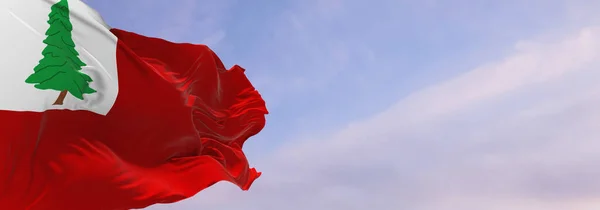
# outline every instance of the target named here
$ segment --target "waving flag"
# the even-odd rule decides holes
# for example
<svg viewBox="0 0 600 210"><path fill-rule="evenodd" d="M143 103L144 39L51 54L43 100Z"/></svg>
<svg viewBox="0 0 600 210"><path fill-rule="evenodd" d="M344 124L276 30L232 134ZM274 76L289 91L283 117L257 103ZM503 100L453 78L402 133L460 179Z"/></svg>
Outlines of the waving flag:
<svg viewBox="0 0 600 210"><path fill-rule="evenodd" d="M229 181L246 190L260 174L249 166L242 149L243 143L250 137L258 133L265 125L265 103L246 77L242 68L236 65L227 71L215 53L204 45L180 44L108 27L95 11L79 0L0 0L0 48L2 69L0 79L0 208L10 210L109 210L140 208L157 203L170 203L189 197L219 181Z"/></svg>

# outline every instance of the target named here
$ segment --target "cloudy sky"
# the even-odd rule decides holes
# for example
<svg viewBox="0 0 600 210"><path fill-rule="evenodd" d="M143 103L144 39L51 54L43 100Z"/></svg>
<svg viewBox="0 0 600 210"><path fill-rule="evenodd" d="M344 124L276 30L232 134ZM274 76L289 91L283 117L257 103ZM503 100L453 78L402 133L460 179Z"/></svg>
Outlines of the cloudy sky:
<svg viewBox="0 0 600 210"><path fill-rule="evenodd" d="M100 12L111 26L179 42L205 43L213 48L227 65L240 64L266 100L270 113L265 130L250 140L246 147L252 165L264 173L250 191L244 192L228 183L220 183L180 203L151 206L150 210L192 210L201 209L226 210L489 210L600 210L600 49L600 0L257 0L253 1L231 0L87 0L89 4Z"/></svg>

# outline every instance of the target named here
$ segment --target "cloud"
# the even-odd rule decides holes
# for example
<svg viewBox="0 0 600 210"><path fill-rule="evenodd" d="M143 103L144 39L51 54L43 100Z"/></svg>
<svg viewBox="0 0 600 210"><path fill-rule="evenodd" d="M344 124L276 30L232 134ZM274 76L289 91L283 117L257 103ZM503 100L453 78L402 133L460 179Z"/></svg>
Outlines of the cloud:
<svg viewBox="0 0 600 210"><path fill-rule="evenodd" d="M461 76L413 95L396 105L399 111L408 112L407 117L411 119L428 119L423 116L434 116L449 112L453 112L470 104L523 88L528 85L533 85L558 78L573 71L579 71L597 62L599 51L598 28L585 28L573 38L568 39L556 44L531 43L521 42L517 44L515 54L499 62L480 67ZM414 114L416 117L408 117Z"/></svg>
<svg viewBox="0 0 600 210"><path fill-rule="evenodd" d="M226 36L226 35L225 31L221 30L218 30L203 40L204 41L199 42L208 46L215 46L219 44Z"/></svg>
<svg viewBox="0 0 600 210"><path fill-rule="evenodd" d="M277 12L260 10L255 16L260 16L264 13L271 18L259 18L260 22L253 22L249 15L234 18L256 32L227 34L228 39L245 39L235 46L236 50L246 49L253 52L239 55L228 60L238 62L248 69L251 78L269 102L269 108L275 113L306 101L304 97L310 97L312 101L328 101L325 108L310 104L303 110L324 110L314 115L324 116L328 113L354 112L363 117L359 112L363 109L378 110L392 103L395 99L424 86L453 76L482 62L505 55L515 40L529 39L538 34L563 35L561 31L571 31L581 27L582 22L589 22L591 11L584 11L581 18L574 18L575 11L580 11L587 3L561 0L510 0L493 3L475 2L467 0L447 1L426 1L388 0L366 1L336 0L309 0L305 1L283 1L276 6L264 4L257 7L277 8ZM384 90L394 95L373 94ZM565 25L576 27L566 29ZM563 8L568 4L571 9Z"/></svg>
<svg viewBox="0 0 600 210"><path fill-rule="evenodd" d="M560 210L569 209L588 210L600 208L600 182L595 181L600 174L599 154L600 96L600 38L600 27L584 27L567 37L551 40L545 39L517 42L512 53L503 58L408 95L382 112L370 118L356 122L326 137L291 142L274 154L266 156L257 166L266 173L249 192L241 192L230 185L223 183L201 193L195 198L173 205L180 209L214 208L223 209L266 210L296 209L393 210L399 209L414 210L477 210L481 209L500 210ZM170 206L156 206L149 209L166 209Z"/></svg>

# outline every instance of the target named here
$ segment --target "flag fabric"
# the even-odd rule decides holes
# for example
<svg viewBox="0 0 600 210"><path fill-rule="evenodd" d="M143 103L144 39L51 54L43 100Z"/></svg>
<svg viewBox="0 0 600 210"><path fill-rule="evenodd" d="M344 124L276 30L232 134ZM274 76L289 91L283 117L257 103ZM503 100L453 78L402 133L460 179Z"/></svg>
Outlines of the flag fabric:
<svg viewBox="0 0 600 210"><path fill-rule="evenodd" d="M141 208L157 203L171 203L190 197L219 181L230 181L246 191L260 173L250 167L242 149L244 142L264 128L266 111L265 103L244 74L244 69L238 66L226 69L214 52L204 45L175 43L109 27L95 11L79 0L0 0L0 62L2 66L0 80L0 209L13 210L113 210Z"/></svg>

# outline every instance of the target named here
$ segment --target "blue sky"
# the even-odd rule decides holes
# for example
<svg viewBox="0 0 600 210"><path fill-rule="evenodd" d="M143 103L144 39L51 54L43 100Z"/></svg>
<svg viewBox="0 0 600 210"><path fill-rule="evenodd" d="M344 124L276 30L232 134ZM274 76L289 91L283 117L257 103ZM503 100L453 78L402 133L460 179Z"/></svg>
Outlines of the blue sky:
<svg viewBox="0 0 600 210"><path fill-rule="evenodd" d="M249 192L242 192L228 183L220 183L190 199L174 204L152 206L147 209L292 210L300 209L331 210L341 209L408 210L533 210L600 209L600 182L595 181L600 174L598 144L600 117L600 84L594 80L600 76L600 0L416 0L281 0L277 1L201 0L158 1L154 0L87 0L88 4L99 11L110 26L179 42L204 43L214 49L228 67L236 63L247 69L248 76L265 98L270 112L265 130L249 141L246 147L251 163L264 173Z"/></svg>

